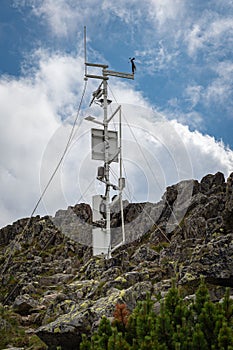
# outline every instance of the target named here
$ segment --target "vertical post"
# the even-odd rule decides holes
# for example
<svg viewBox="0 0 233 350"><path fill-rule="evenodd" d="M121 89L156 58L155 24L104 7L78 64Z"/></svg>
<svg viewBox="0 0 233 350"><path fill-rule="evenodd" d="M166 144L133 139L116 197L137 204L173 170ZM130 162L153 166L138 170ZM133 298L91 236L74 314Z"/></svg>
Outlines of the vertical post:
<svg viewBox="0 0 233 350"><path fill-rule="evenodd" d="M85 63L84 61L85 69L85 78L87 74L87 68L86 64L87 62L86 47L86 26L84 26L84 59Z"/></svg>
<svg viewBox="0 0 233 350"><path fill-rule="evenodd" d="M122 121L121 108L120 106L119 115L119 138L120 156L120 162L119 167L120 165L120 179L123 179L122 178ZM120 188L119 197L120 195L120 206L121 214L122 232L122 238L123 244L125 241L125 235L124 218L123 204L122 195L122 188ZM121 181L123 180L119 180Z"/></svg>
<svg viewBox="0 0 233 350"><path fill-rule="evenodd" d="M103 122L104 126L104 167L105 171L106 187L105 198L106 196L106 231L107 239L109 239L108 259L109 258L111 258L111 241L110 212L110 188L109 167L109 139L108 135L107 106L107 79L108 79L105 68L103 68L103 74L104 80L103 78L104 102L103 108L104 110L104 118Z"/></svg>

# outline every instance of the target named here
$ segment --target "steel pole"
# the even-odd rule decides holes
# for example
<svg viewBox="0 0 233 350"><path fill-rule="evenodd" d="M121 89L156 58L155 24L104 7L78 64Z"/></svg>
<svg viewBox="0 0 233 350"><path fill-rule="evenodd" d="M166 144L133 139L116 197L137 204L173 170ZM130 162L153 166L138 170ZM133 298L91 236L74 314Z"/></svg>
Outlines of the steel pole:
<svg viewBox="0 0 233 350"><path fill-rule="evenodd" d="M106 199L106 233L107 237L106 237L109 241L108 258L112 257L111 256L111 236L110 215L110 179L109 174L110 170L109 159L109 146L108 125L108 121L107 104L108 106L107 99L107 80L108 78L106 72L106 68L103 68L103 78L104 76L103 82L104 96L103 94L104 100L103 104L104 114L104 118L103 122L104 128L104 165L105 171L106 187L106 191L105 195Z"/></svg>
<svg viewBox="0 0 233 350"><path fill-rule="evenodd" d="M120 181L122 181L123 172L122 165L122 114L121 107L120 105L119 114L119 131L120 155ZM121 214L122 232L122 240L124 244L125 242L125 235L124 218L124 212L122 194L123 188L120 188L120 194L119 192L120 200L120 208Z"/></svg>

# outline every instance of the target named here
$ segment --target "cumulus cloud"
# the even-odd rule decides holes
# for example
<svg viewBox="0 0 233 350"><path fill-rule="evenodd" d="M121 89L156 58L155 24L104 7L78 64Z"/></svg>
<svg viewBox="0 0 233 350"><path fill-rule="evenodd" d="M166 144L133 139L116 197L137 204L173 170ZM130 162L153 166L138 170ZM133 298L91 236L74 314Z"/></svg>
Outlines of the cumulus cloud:
<svg viewBox="0 0 233 350"><path fill-rule="evenodd" d="M1 217L1 224L5 223L18 216L29 215L29 208L39 193L38 182L38 172L40 165L40 160L44 147L57 124L53 109L44 93L36 86L26 79L20 81L1 79L0 86L1 116L1 136L0 140L1 148L1 208L5 213L5 217Z"/></svg>
<svg viewBox="0 0 233 350"><path fill-rule="evenodd" d="M56 55L48 58L44 52L40 60L40 67L35 74L17 79L12 77L2 76L0 82L0 108L2 117L0 123L1 134L0 141L2 151L1 162L1 207L5 217L1 217L1 225L14 218L21 216L30 214L30 210L38 197L40 192L39 183L39 174L41 158L47 144L54 132L59 126L61 122L60 116L64 113L64 110L73 110L79 95L74 96L74 92L81 88L80 81L76 81L78 86L74 86L74 72L79 73L79 61L74 58L64 56L62 57ZM69 74L72 66L73 74ZM76 78L81 75L76 75Z"/></svg>
<svg viewBox="0 0 233 350"><path fill-rule="evenodd" d="M191 132L188 127L175 120L169 121L162 115L150 108L147 102L140 105L124 104L125 96L132 96L125 86L122 94L116 90L114 95L118 95L118 101L122 106L123 132L123 147L124 175L127 179L125 198L134 201L158 201L164 192L166 187L182 180L194 178L199 180L208 173L214 173L221 170L227 178L233 167L233 152L225 147L223 143L217 142L212 137L196 132ZM93 194L104 194L104 186L95 180L97 168L102 162L91 160L90 127L90 123L83 121L76 132L74 141L66 160L53 188L44 199L48 212L54 211L54 204L58 202L62 208L81 200L90 204ZM61 126L59 131L53 137L53 142L48 145L48 149L43 160L42 172L47 169L48 165L53 163L53 148L65 133L65 127ZM113 182L117 183L117 167L113 164ZM109 112L113 112L118 105L113 105ZM109 126L114 131L117 124ZM140 102L136 93L135 101Z"/></svg>
<svg viewBox="0 0 233 350"><path fill-rule="evenodd" d="M64 149L72 126L72 118L62 121L61 111L73 111L81 94L83 84L81 62L79 58L57 55L49 57L43 52L40 59L37 70L30 75L18 79L2 77L0 83L1 135L1 147L3 151L1 159L1 226L20 217L29 215L41 192L46 184ZM135 91L130 84L116 80L110 84L110 94L119 103L124 104L130 101L133 105L124 107L124 127L126 168L129 180L129 186L132 190L134 199L157 200L167 186L182 179L192 177L199 178L208 172L223 171L227 176L233 165L232 154L231 150L226 150L222 144L216 143L214 139L196 132L192 133L186 127L175 121L169 122L162 116L155 112L148 102L139 91ZM82 111L75 133L75 137L64 162L44 200L44 206L49 214L53 214L57 209L73 204L80 199L90 200L90 193L101 190L94 181L98 161L90 162L90 137L89 133L90 125L86 122L80 120L91 111L87 110ZM91 82L89 93L97 87ZM148 163L145 158L149 159L152 168L148 168ZM83 193L90 185L88 195ZM45 210L40 208L42 214Z"/></svg>
<svg viewBox="0 0 233 350"><path fill-rule="evenodd" d="M46 95L56 110L57 114L62 115L71 115L74 111L74 107L81 96L80 86L80 82L84 73L83 63L83 59L59 54L48 55L48 53L39 51L40 60L39 61L39 68L35 77L35 83Z"/></svg>
<svg viewBox="0 0 233 350"><path fill-rule="evenodd" d="M171 123L180 137L183 141L186 149L191 158L192 165L193 169L193 174L194 178L201 179L202 176L207 173L214 173L218 171L222 171L226 177L232 172L233 166L233 151L226 147L224 145L222 142L218 142L212 137L208 135L204 135L197 131L191 132L188 127L176 122L174 119Z"/></svg>

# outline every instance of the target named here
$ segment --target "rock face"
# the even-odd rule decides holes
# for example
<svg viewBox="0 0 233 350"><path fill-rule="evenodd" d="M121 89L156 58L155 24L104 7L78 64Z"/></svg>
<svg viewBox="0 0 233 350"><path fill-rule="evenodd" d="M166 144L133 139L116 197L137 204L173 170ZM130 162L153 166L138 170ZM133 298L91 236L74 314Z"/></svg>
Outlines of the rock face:
<svg viewBox="0 0 233 350"><path fill-rule="evenodd" d="M66 350L78 349L82 333L89 333L96 329L102 315L111 318L116 304L120 302L126 303L130 311L134 308L138 300L144 299L148 291L155 297L159 294L163 296L171 285L172 278L176 278L181 292L185 298L194 293L201 276L205 278L213 300L221 300L227 285L233 295L233 172L226 181L222 173L205 176L200 183L195 180L183 181L168 188L159 203L125 203L124 208L126 236L126 244L115 250L111 259L91 256L91 208L83 203L56 213L55 217L33 218L26 230L27 219L23 219L0 230L1 302L14 310L21 318L22 325L33 328L35 333L48 345L51 350L59 346ZM119 243L119 228L122 220L116 209L112 214L113 245Z"/></svg>
<svg viewBox="0 0 233 350"><path fill-rule="evenodd" d="M54 218L51 218L55 226L59 228L62 233L70 238L74 241L76 241L86 246L90 246L92 241L92 212L90 206L86 204L82 203L83 204L78 204L73 207L71 206L66 210L60 210L56 213Z"/></svg>

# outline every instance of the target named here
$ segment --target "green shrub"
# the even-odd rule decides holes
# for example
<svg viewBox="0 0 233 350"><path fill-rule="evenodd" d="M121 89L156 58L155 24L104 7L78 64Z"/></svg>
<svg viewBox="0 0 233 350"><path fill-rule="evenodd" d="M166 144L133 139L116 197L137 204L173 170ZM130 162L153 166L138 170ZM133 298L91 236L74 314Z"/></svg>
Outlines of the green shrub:
<svg viewBox="0 0 233 350"><path fill-rule="evenodd" d="M115 312L115 319L111 325L109 320L104 316L101 321L98 330L89 340L87 335L84 335L80 348L82 350L119 350L199 350L233 350L233 302L230 298L229 289L227 289L222 303L213 303L210 298L207 288L203 280L202 280L196 292L194 301L184 301L174 283L163 300L160 300L160 311L157 315L153 310L154 302L148 294L146 300L138 302L130 316L127 311L127 318L119 317L119 305ZM126 304L121 308L126 310Z"/></svg>

